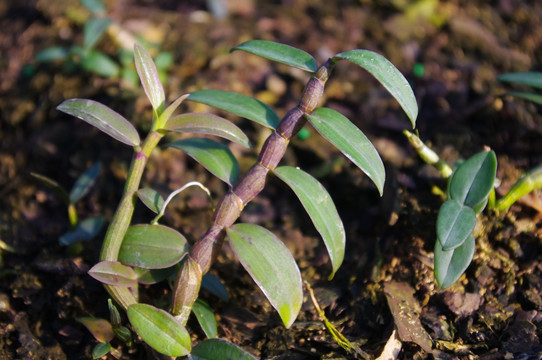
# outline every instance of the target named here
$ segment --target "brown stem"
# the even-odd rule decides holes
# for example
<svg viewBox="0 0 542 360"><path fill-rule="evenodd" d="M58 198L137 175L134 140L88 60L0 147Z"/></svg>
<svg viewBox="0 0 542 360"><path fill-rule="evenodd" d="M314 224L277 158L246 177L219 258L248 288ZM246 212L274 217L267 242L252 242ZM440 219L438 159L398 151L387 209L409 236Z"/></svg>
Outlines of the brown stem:
<svg viewBox="0 0 542 360"><path fill-rule="evenodd" d="M175 281L172 314L179 315L181 309L190 309L193 305L186 303L187 299L193 303L197 297L199 286L193 287L195 294L187 295L186 285L192 282L194 277L188 275L194 272L184 269L194 262L198 264L202 275L208 272L210 267L216 258L224 240L225 230L236 221L244 207L249 202L264 188L266 175L271 170L275 169L282 158L290 140L306 123L305 115L310 114L316 107L320 101L323 93L325 84L332 70L334 64L331 59L318 68L314 75L307 84L299 104L285 115L277 128L267 139L258 158L258 162L251 167L235 187L224 196L213 217L213 224L204 235L192 248L189 255ZM182 320L186 324L185 316L181 316Z"/></svg>

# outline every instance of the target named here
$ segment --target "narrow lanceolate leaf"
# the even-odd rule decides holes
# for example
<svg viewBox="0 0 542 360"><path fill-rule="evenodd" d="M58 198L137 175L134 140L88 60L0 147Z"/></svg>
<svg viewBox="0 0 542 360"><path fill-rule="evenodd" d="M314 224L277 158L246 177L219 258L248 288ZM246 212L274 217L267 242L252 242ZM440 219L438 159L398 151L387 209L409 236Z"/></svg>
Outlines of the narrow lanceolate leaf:
<svg viewBox="0 0 542 360"><path fill-rule="evenodd" d="M81 322L89 331L95 338L98 341L102 343L106 343L112 340L115 336L111 325L109 321L100 318L86 317L77 318L77 321Z"/></svg>
<svg viewBox="0 0 542 360"><path fill-rule="evenodd" d="M198 321L207 338L216 338L218 333L217 324L216 320L215 315L210 306L204 301L200 299L197 299L192 308L192 310Z"/></svg>
<svg viewBox="0 0 542 360"><path fill-rule="evenodd" d="M508 73L498 76L498 81L508 82L525 85L531 86L537 88L542 89L542 73L538 72L514 72L512 73Z"/></svg>
<svg viewBox="0 0 542 360"><path fill-rule="evenodd" d="M138 197L149 209L155 213L159 213L163 205L164 201L163 197L159 193L154 190L150 188L143 188L137 191Z"/></svg>
<svg viewBox="0 0 542 360"><path fill-rule="evenodd" d="M193 348L191 355L192 360L228 360L232 359L239 360L256 360L257 358L234 344L222 339L210 339L201 342Z"/></svg>
<svg viewBox="0 0 542 360"><path fill-rule="evenodd" d="M248 137L244 134L242 130L228 120L212 114L204 113L187 113L172 118L168 120L164 127L165 130L179 132L194 133L218 136L237 143L246 147L250 147L250 143Z"/></svg>
<svg viewBox="0 0 542 360"><path fill-rule="evenodd" d="M280 121L279 117L272 108L255 98L233 92L218 90L200 90L191 93L187 99L192 101L209 105L232 113L239 116L258 123L268 128L275 129L278 125Z"/></svg>
<svg viewBox="0 0 542 360"><path fill-rule="evenodd" d="M120 263L121 262L106 261L102 261L93 266L88 272L89 275L101 282L110 285L125 287L135 287L137 284L137 277L135 271L130 267Z"/></svg>
<svg viewBox="0 0 542 360"><path fill-rule="evenodd" d="M239 175L239 164L227 146L207 138L191 138L167 144L166 146L173 147L182 150L216 176L223 181L232 186L237 182Z"/></svg>
<svg viewBox="0 0 542 360"><path fill-rule="evenodd" d="M120 115L106 106L93 100L83 99L69 99L60 104L57 109L68 114L76 117L96 127L107 134L121 142L132 146L136 146L140 144L140 139L137 131L130 122Z"/></svg>
<svg viewBox="0 0 542 360"><path fill-rule="evenodd" d="M190 353L191 347L191 343L190 336L186 329L179 323L175 319L171 314L150 305L138 303L128 307L127 313L130 322L139 336L149 345L159 353L170 356L184 356Z"/></svg>
<svg viewBox="0 0 542 360"><path fill-rule="evenodd" d="M418 112L418 108L415 96L408 82L398 69L388 60L378 53L368 50L356 49L340 53L334 56L334 60L344 59L354 63L365 69L379 81L399 103L409 118L414 128Z"/></svg>
<svg viewBox="0 0 542 360"><path fill-rule="evenodd" d="M437 236L444 251L450 250L458 247L466 240L468 236L472 235L476 222L476 214L474 210L468 206L462 205L457 200L449 199L440 208L437 220Z"/></svg>
<svg viewBox="0 0 542 360"><path fill-rule="evenodd" d="M542 105L542 95L534 93L526 92L519 92L515 91L513 92L509 92L505 94L508 95L528 100L534 102L534 103Z"/></svg>
<svg viewBox="0 0 542 360"><path fill-rule="evenodd" d="M231 51L240 50L260 56L267 59L304 70L312 73L317 70L318 65L315 59L311 55L304 51L285 44L263 40L250 40L239 45L231 49Z"/></svg>
<svg viewBox="0 0 542 360"><path fill-rule="evenodd" d="M297 168L285 166L274 169L273 173L282 180L295 192L323 239L329 254L332 265L332 272L329 278L332 278L343 261L345 248L345 233L343 224L338 214L335 206L329 194L321 184L309 174Z"/></svg>
<svg viewBox="0 0 542 360"><path fill-rule="evenodd" d="M496 154L492 151L485 151L474 155L463 163L452 175L449 186L449 197L456 200L460 203L473 208L486 201L489 194L494 185L497 165Z"/></svg>
<svg viewBox="0 0 542 360"><path fill-rule="evenodd" d="M175 230L171 228L161 225L152 225L143 224L131 226L127 231L123 240L119 253L119 261L125 264L150 269L156 269L169 267L179 262L185 256L189 249L189 246L184 236Z"/></svg>
<svg viewBox="0 0 542 360"><path fill-rule="evenodd" d="M278 312L285 326L290 327L297 317L303 301L302 281L299 269L294 259L286 246L271 232L259 226L250 224L236 224L227 229L227 235L233 250L243 266L264 293L272 305Z"/></svg>
<svg viewBox="0 0 542 360"><path fill-rule="evenodd" d="M379 154L366 136L344 116L336 111L328 108L318 108L312 114L307 116L310 122L318 132L335 146L348 158L366 174L375 184L382 195L385 179L385 169Z"/></svg>
<svg viewBox="0 0 542 360"><path fill-rule="evenodd" d="M207 290L216 296L225 301L229 301L229 296L226 288L218 278L208 272L207 274L203 275L202 280L201 287Z"/></svg>
<svg viewBox="0 0 542 360"><path fill-rule="evenodd" d="M85 171L76 181L70 192L69 197L72 204L78 201L86 195L95 182L99 174L101 168L101 164L102 163L98 162Z"/></svg>
<svg viewBox="0 0 542 360"><path fill-rule="evenodd" d="M38 174L39 173L30 172L30 175L39 182L47 187L52 190L55 194L57 196L67 205L69 205L70 201L69 195L67 191L56 181L44 175Z"/></svg>
<svg viewBox="0 0 542 360"><path fill-rule="evenodd" d="M158 75L158 72L150 54L140 45L136 43L134 46L134 56L137 72L145 92L153 108L159 116L164 108L165 99L165 95L163 87Z"/></svg>
<svg viewBox="0 0 542 360"><path fill-rule="evenodd" d="M475 248L475 241L474 237L471 233L464 242L457 248L445 251L442 248L439 241L436 241L434 254L435 258L435 276L438 283L442 288L447 288L454 284L466 270L470 263L473 257Z"/></svg>
<svg viewBox="0 0 542 360"><path fill-rule="evenodd" d="M162 113L160 116L160 128L170 119L173 114L181 104L189 95L190 94L184 94L171 103Z"/></svg>

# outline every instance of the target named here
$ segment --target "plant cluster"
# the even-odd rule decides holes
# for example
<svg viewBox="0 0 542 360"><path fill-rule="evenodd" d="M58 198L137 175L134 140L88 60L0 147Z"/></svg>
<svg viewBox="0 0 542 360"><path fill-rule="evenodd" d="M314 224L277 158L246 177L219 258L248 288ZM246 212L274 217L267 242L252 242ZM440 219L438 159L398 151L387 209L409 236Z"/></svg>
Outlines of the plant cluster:
<svg viewBox="0 0 542 360"><path fill-rule="evenodd" d="M314 177L296 167L278 165L291 139L309 122L325 139L333 144L371 179L382 194L385 177L383 164L375 148L363 133L339 112L326 107L317 108L334 65L341 60L347 60L367 70L396 98L414 126L417 113L417 105L410 86L400 72L383 56L368 50L351 50L337 54L319 66L310 54L286 45L268 41L252 40L233 48L304 70L312 75L299 102L281 120L272 109L254 98L222 90L201 90L181 96L166 107L166 97L153 60L144 48L136 44L134 49L135 65L145 92L152 106L153 116L151 129L143 141L131 123L122 116L104 105L89 99L69 99L58 105L59 110L79 118L135 149L122 197L106 233L99 262L89 271L90 275L102 282L115 302L125 309L132 327L141 338L157 352L170 356L190 356L194 359L253 359L251 355L231 343L216 339L216 322L209 306L198 298L200 286L208 286L218 294L225 293L215 279L206 275L221 249L223 242L228 241L237 258L276 310L286 327L291 326L299 313L303 299L303 284L299 268L286 246L270 231L260 226L236 222L243 208L264 188L267 174L271 173L286 183L298 197L322 238L330 257L331 279L342 263L345 249L345 231L333 201L323 186ZM176 132L216 136L249 147L249 139L238 127L224 118L209 113L187 113L175 116L174 112L184 100L203 103L251 120L272 130L255 163L242 177L239 173L239 165L226 144L206 137L191 137L164 145L183 151L230 187L229 191L220 201L207 232L192 245L175 229L158 223L159 216L149 224L131 224L133 212L138 199L158 214L162 214L167 204L155 190L140 187L141 177L152 151L167 133ZM139 302L138 283L152 284L172 277L171 303L161 308ZM192 348L190 335L185 326L193 311L208 338ZM96 357L111 350L110 346L100 345ZM99 338L102 343L109 343L116 332L109 331L109 336ZM115 318L110 329L119 328L119 323Z"/></svg>

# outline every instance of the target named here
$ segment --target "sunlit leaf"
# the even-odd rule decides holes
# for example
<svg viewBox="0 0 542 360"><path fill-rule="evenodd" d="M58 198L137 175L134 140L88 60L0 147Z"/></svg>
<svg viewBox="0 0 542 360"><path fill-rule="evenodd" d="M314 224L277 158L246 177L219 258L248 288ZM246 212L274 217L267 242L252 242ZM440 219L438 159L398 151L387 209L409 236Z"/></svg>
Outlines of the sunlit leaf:
<svg viewBox="0 0 542 360"><path fill-rule="evenodd" d="M137 285L136 274L132 268L119 262L109 261L102 261L93 266L88 272L89 275L100 282L110 285L125 287L134 287Z"/></svg>
<svg viewBox="0 0 542 360"><path fill-rule="evenodd" d="M229 301L229 296L226 288L218 278L211 274L208 273L203 276L202 280L201 287L207 290L216 296L225 301Z"/></svg>
<svg viewBox="0 0 542 360"><path fill-rule="evenodd" d="M438 239L436 242L434 254L435 260L435 276L438 283L442 288L447 288L454 284L466 270L470 263L473 257L475 248L475 241L474 237L471 233L464 242L458 247L447 251L443 250Z"/></svg>
<svg viewBox="0 0 542 360"><path fill-rule="evenodd" d="M280 121L279 117L272 108L257 99L244 95L232 92L220 90L200 90L191 93L187 99L196 102L205 104L230 112L246 119L251 120L271 129L275 129L278 125Z"/></svg>
<svg viewBox="0 0 542 360"><path fill-rule="evenodd" d="M216 338L218 333L217 324L214 312L208 304L204 301L198 298L193 305L192 310L198 321L207 338Z"/></svg>
<svg viewBox="0 0 542 360"><path fill-rule="evenodd" d="M511 72L513 73L508 73L500 75L497 79L504 82L509 82L523 85L527 85L535 88L542 89L542 72Z"/></svg>
<svg viewBox="0 0 542 360"><path fill-rule="evenodd" d="M179 132L194 133L218 136L237 143L246 147L250 147L250 143L248 137L244 134L242 130L228 120L212 114L204 113L187 113L169 119L164 127L165 130Z"/></svg>
<svg viewBox="0 0 542 360"><path fill-rule="evenodd" d="M239 45L230 50L233 51L240 50L260 56L270 60L301 69L312 73L317 70L318 66L317 62L311 55L304 51L288 45L271 41L261 40L250 40Z"/></svg>
<svg viewBox="0 0 542 360"><path fill-rule="evenodd" d="M88 218L80 222L74 230L69 232L65 233L59 237L59 244L66 246L75 242L82 241L90 240L97 236L103 227L105 223L105 219L101 216Z"/></svg>
<svg viewBox="0 0 542 360"><path fill-rule="evenodd" d="M274 169L273 173L282 180L294 191L312 220L314 225L322 237L328 251L332 265L332 272L329 278L332 278L343 261L345 248L345 233L343 225L332 200L325 188L315 179L307 173L297 168L285 166Z"/></svg>
<svg viewBox="0 0 542 360"><path fill-rule="evenodd" d="M92 49L100 39L106 30L109 25L111 24L112 20L108 18L91 18L87 20L84 26L83 33L84 37L83 42L83 46L87 49Z"/></svg>
<svg viewBox="0 0 542 360"><path fill-rule="evenodd" d="M399 103L409 118L413 127L415 126L418 110L416 99L409 83L401 73L391 62L381 55L373 51L357 49L340 53L334 56L334 60L344 59L354 63L365 69L379 81Z"/></svg>
<svg viewBox="0 0 542 360"><path fill-rule="evenodd" d="M237 182L239 175L239 164L227 146L223 144L207 138L190 138L170 143L165 146L173 147L182 150L216 176L223 181L231 186Z"/></svg>
<svg viewBox="0 0 542 360"><path fill-rule="evenodd" d="M165 95L163 87L158 75L157 69L149 53L139 44L135 43L134 46L134 56L136 68L143 87L146 94L158 116L164 108L165 99Z"/></svg>
<svg viewBox="0 0 542 360"><path fill-rule="evenodd" d="M125 264L150 269L157 269L169 267L177 263L185 256L189 249L189 245L183 235L171 228L161 225L153 225L142 224L129 227L126 233L120 249L118 259Z"/></svg>
<svg viewBox="0 0 542 360"><path fill-rule="evenodd" d="M462 244L472 233L476 224L476 214L474 210L468 206L462 205L457 200L449 199L441 207L438 214L437 223L437 235L444 251L456 248Z"/></svg>
<svg viewBox="0 0 542 360"><path fill-rule="evenodd" d="M101 52L94 50L90 50L82 60L82 66L84 70L89 71L101 76L108 78L112 78L118 76L120 72L120 68L115 61L114 61L108 56Z"/></svg>
<svg viewBox="0 0 542 360"><path fill-rule="evenodd" d="M129 320L138 335L149 345L157 351L162 354L170 356L184 356L190 353L191 347L191 341L190 336L186 329L170 314L162 310L146 304L134 304L129 306L127 312Z"/></svg>
<svg viewBox="0 0 542 360"><path fill-rule="evenodd" d="M540 94L525 92L519 92L515 91L513 92L509 92L505 94L511 96L512 96L528 100L540 105L542 105L542 95Z"/></svg>
<svg viewBox="0 0 542 360"><path fill-rule="evenodd" d="M310 122L319 133L336 147L368 176L375 184L381 195L382 194L385 180L385 170L381 159L377 151L367 137L343 115L332 109L326 108L318 108L312 114L307 116Z"/></svg>
<svg viewBox="0 0 542 360"><path fill-rule="evenodd" d="M288 249L274 234L262 227L250 224L236 224L227 229L227 235L232 248L240 262L267 297L271 304L278 312L285 326L289 328L296 318L303 301L302 282L300 272L294 259Z"/></svg>
<svg viewBox="0 0 542 360"><path fill-rule="evenodd" d="M119 114L102 104L92 100L84 99L69 99L60 104L57 109L68 114L76 117L92 125L121 142L132 146L136 146L140 144L140 138L138 133L131 123Z"/></svg>
<svg viewBox="0 0 542 360"><path fill-rule="evenodd" d="M154 190L150 188L143 188L137 191L138 197L149 209L155 213L159 213L163 205L164 201L163 197L159 193Z"/></svg>
<svg viewBox="0 0 542 360"><path fill-rule="evenodd" d="M101 164L102 163L98 162L84 172L76 181L70 192L69 197L72 204L77 202L86 195L91 188L94 184L99 174L101 168Z"/></svg>
<svg viewBox="0 0 542 360"><path fill-rule="evenodd" d="M201 342L193 348L191 355L192 360L229 360L233 359L238 360L256 360L257 358L234 344L222 339L210 339Z"/></svg>
<svg viewBox="0 0 542 360"><path fill-rule="evenodd" d="M164 110L160 116L160 128L162 128L165 123L170 119L173 114L182 103L189 95L190 94L185 94L180 96L175 100Z"/></svg>
<svg viewBox="0 0 542 360"><path fill-rule="evenodd" d="M114 333L111 325L108 320L98 318L88 317L81 317L76 319L83 324L95 338L98 341L102 343L107 343L114 339Z"/></svg>
<svg viewBox="0 0 542 360"><path fill-rule="evenodd" d="M449 187L449 198L457 200L460 203L473 208L486 201L489 194L494 185L496 173L497 163L496 154L492 151L484 151L474 155L459 166L454 172L450 180Z"/></svg>

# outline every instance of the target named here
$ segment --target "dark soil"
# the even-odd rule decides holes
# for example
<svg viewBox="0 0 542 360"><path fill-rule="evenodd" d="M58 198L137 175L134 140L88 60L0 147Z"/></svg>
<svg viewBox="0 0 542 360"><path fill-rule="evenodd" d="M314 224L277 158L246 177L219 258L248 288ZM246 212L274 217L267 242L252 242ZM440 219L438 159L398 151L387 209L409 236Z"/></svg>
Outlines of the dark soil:
<svg viewBox="0 0 542 360"><path fill-rule="evenodd" d="M420 161L400 133L409 123L394 100L364 71L342 62L328 84L325 103L346 115L372 139L387 166L387 186L383 199L365 176L327 144L313 131L308 140L294 139L282 163L320 172L320 179L333 198L347 230L346 260L332 281L326 281L330 268L326 250L301 206L286 187L271 177L266 188L245 212L241 220L263 225L282 238L297 259L304 279L310 282L329 320L351 341L370 355L378 358L395 327L403 344L398 359L542 359L542 236L540 192L536 192L501 215L485 214L479 221L476 254L465 275L453 287L442 291L435 283L432 269L436 214L443 199L431 189L446 186L434 170ZM421 137L451 164L490 146L498 155L501 189L509 188L520 174L542 162L542 108L529 102L501 96L507 88L496 80L497 75L512 71L542 71L542 2L513 0L483 1L399 1L306 1L258 2L254 0L231 1L228 17L216 20L201 1L108 1L108 14L125 30L159 44L159 49L171 51L175 60L165 89L170 101L183 93L203 88L224 89L252 95L275 107L280 115L297 103L307 75L245 53L227 53L230 48L248 39L268 39L300 47L322 61L339 52L360 47L378 51L392 61L412 83L420 108L417 126ZM69 46L82 43L82 26L89 14L75 1L15 0L0 2L1 33L0 38L0 238L2 246L0 273L0 359L89 359L96 341L76 319L83 316L108 317L107 294L100 284L85 273L97 262L102 237L70 247L59 246L58 239L69 227L66 208L59 198L32 178L30 172L47 175L68 189L83 171L99 160L103 165L98 182L77 208L81 218L103 214L109 220L119 200L131 150L83 123L54 110L65 99L76 97L101 101L133 121L142 132L150 127L151 110L143 92L115 79L105 79L77 69L67 69L62 63L38 64L32 59L38 51L53 45ZM263 359L351 359L324 328L311 304L306 303L292 329L285 329L263 295L226 247L211 271L228 287L230 302L221 302L203 290L202 297L210 301L219 319L219 336L235 343ZM164 149L153 154L143 184L167 193L192 180L202 181L218 199L228 189L179 151ZM174 202L164 220L194 241L207 229L211 215L209 205L196 190ZM122 359L147 359L145 347L137 341L132 348L113 341ZM261 129L232 117L257 145L267 136ZM233 148L244 171L251 165L258 153ZM97 48L117 59L118 45L106 35ZM160 301L168 294L166 286L148 291L148 302ZM141 208L136 211L135 222L149 222L153 215ZM204 339L196 323L188 323L195 342ZM182 111L209 110L189 103ZM424 65L424 75L412 72L416 63Z"/></svg>

